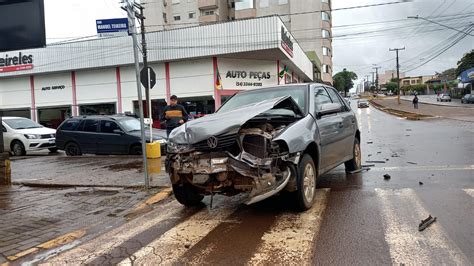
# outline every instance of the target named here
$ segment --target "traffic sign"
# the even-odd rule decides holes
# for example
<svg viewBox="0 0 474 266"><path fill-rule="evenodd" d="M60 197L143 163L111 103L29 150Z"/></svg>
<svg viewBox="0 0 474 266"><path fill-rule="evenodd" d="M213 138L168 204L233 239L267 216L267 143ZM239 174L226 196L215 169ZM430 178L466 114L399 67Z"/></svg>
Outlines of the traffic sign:
<svg viewBox="0 0 474 266"><path fill-rule="evenodd" d="M149 89L153 88L156 83L156 74L152 68L150 67L146 67L148 68L142 68L142 70L140 72L140 80L142 84L145 88ZM148 72L149 74L149 79L148 76ZM150 84L150 88L149 86Z"/></svg>
<svg viewBox="0 0 474 266"><path fill-rule="evenodd" d="M96 24L97 32L99 37L106 37L127 36L129 33L129 25L128 18L117 18L115 19L106 19L96 20Z"/></svg>

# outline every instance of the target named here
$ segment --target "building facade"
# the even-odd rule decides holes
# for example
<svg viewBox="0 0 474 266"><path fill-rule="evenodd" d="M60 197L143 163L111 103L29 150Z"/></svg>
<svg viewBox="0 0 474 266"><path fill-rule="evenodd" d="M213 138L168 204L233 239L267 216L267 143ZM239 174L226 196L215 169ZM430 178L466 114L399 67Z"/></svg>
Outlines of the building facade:
<svg viewBox="0 0 474 266"><path fill-rule="evenodd" d="M192 115L199 116L214 112L227 98L239 91L289 83L313 81L313 64L278 16L237 21L156 32L151 32L146 35L148 46L148 62L156 73L157 85L150 91L154 127L160 127L159 116L171 94L177 94L181 102ZM0 53L0 111L3 116L18 116L27 117L46 126L55 128L66 118L70 116L123 113L127 112L138 113L138 96L131 37L125 36L51 45L44 48ZM251 34L242 36L242 32ZM144 108L146 116L148 108Z"/></svg>
<svg viewBox="0 0 474 266"><path fill-rule="evenodd" d="M383 73L379 74L379 84L381 85L386 84L391 81L390 80L394 78L396 79L397 77L397 71L395 70L388 70ZM405 77L405 73L401 72L399 73L400 79L403 79Z"/></svg>
<svg viewBox="0 0 474 266"><path fill-rule="evenodd" d="M145 12L147 31L154 31L166 29L173 29L195 25L275 15L279 15L285 24L298 41L300 45L317 67L316 78L328 83L332 83L333 66L332 61L332 25L331 0L144 0Z"/></svg>

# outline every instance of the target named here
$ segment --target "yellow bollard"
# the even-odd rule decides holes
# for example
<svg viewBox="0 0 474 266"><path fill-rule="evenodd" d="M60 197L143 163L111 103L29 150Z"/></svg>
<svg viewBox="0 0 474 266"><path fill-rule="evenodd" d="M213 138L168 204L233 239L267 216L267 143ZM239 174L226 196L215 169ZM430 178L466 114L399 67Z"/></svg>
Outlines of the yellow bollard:
<svg viewBox="0 0 474 266"><path fill-rule="evenodd" d="M161 156L161 143L157 142L151 142L153 143L148 143L146 144L146 148L147 158L151 159L160 158Z"/></svg>

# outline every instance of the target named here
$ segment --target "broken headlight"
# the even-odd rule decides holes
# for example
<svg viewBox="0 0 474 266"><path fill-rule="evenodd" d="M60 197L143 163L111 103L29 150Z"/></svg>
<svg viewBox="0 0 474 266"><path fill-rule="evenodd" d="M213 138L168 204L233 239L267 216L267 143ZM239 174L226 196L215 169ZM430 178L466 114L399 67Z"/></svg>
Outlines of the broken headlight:
<svg viewBox="0 0 474 266"><path fill-rule="evenodd" d="M188 152L192 150L192 146L187 144L179 144L171 142L168 142L167 145L167 153L181 153Z"/></svg>

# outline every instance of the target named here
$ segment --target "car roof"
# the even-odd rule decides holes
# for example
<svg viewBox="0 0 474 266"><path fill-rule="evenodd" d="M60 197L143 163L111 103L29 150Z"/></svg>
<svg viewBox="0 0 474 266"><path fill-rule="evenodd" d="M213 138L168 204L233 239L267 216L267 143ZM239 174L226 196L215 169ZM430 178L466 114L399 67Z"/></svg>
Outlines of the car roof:
<svg viewBox="0 0 474 266"><path fill-rule="evenodd" d="M320 83L292 83L290 84L283 84L279 85L267 86L259 88L247 90L245 90L238 92L239 94L242 93L252 92L265 90L280 89L284 88L285 87L292 87L307 86L314 85L327 86L331 87L332 86Z"/></svg>
<svg viewBox="0 0 474 266"><path fill-rule="evenodd" d="M5 116L1 118L4 120L19 119L27 119L31 120L31 119L23 117L11 117Z"/></svg>
<svg viewBox="0 0 474 266"><path fill-rule="evenodd" d="M88 119L105 120L109 119L112 120L117 120L131 118L136 118L132 116L122 115L117 114L115 115L91 115L75 116L70 119Z"/></svg>

